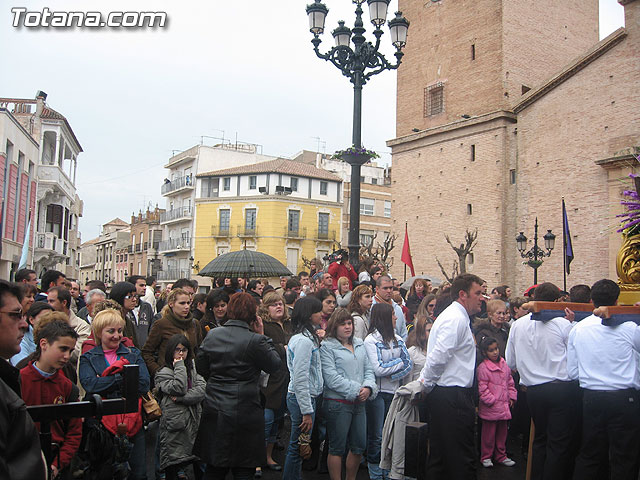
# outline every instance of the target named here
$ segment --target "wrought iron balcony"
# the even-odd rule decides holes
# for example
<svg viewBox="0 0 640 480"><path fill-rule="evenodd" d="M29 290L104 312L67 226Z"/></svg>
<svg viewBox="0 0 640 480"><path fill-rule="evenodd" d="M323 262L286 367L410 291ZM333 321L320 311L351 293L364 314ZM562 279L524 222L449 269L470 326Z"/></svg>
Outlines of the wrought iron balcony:
<svg viewBox="0 0 640 480"><path fill-rule="evenodd" d="M211 234L213 237L220 238L228 238L232 235L231 228L230 226L212 225L211 228Z"/></svg>
<svg viewBox="0 0 640 480"><path fill-rule="evenodd" d="M284 230L284 235L286 238L290 238L303 239L307 238L307 231L306 227L299 227L296 229L290 229L288 225Z"/></svg>
<svg viewBox="0 0 640 480"><path fill-rule="evenodd" d="M237 226L237 236L240 237L257 237L258 235L258 228L259 227L255 226L252 228L246 226L246 225L242 226L238 225L240 226Z"/></svg>
<svg viewBox="0 0 640 480"><path fill-rule="evenodd" d="M191 246L191 238L181 238L175 238L160 242L158 247L159 252L176 251L186 250L190 250Z"/></svg>

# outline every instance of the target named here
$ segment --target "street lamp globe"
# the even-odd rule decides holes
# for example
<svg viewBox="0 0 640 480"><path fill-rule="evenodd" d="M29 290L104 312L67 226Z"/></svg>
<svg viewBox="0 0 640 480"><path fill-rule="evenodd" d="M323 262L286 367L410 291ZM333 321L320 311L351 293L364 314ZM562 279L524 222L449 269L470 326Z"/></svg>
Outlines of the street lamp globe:
<svg viewBox="0 0 640 480"><path fill-rule="evenodd" d="M409 25L409 21L403 17L401 10L395 13L396 17L389 21L388 23L390 30L392 45L396 47L399 50L406 45L407 38Z"/></svg>
<svg viewBox="0 0 640 480"><path fill-rule="evenodd" d="M383 25L386 21L388 6L391 0L367 0L369 8L370 18L371 23L377 28Z"/></svg>
<svg viewBox="0 0 640 480"><path fill-rule="evenodd" d="M517 244L517 248L520 253L522 253L526 250L527 244L527 237L522 233L524 232L520 232L516 239Z"/></svg>
<svg viewBox="0 0 640 480"><path fill-rule="evenodd" d="M310 31L315 35L320 35L324 32L324 28L326 17L328 13L328 8L319 0L315 0L315 3L306 6L306 10L309 20Z"/></svg>
<svg viewBox="0 0 640 480"><path fill-rule="evenodd" d="M553 250L555 245L555 241L556 235L551 232L553 231L549 230L548 230L546 234L544 236L545 247L549 252Z"/></svg>
<svg viewBox="0 0 640 480"><path fill-rule="evenodd" d="M332 34L334 38L336 46L349 46L351 35L351 30L345 26L345 22L341 20L338 23L338 27L333 30Z"/></svg>

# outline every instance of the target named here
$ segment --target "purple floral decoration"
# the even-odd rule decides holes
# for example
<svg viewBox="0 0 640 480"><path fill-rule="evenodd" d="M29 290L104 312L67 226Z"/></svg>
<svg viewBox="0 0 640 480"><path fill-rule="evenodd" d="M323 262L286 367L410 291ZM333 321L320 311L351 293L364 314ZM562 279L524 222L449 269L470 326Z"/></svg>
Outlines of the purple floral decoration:
<svg viewBox="0 0 640 480"><path fill-rule="evenodd" d="M635 185L636 190L626 190L622 192L623 196L627 197L619 203L625 207L626 212L622 214L616 215L616 217L621 219L621 227L616 231L628 234L638 229L640 224L640 195L638 191L640 188L640 175L636 174L629 174ZM640 163L640 154L634 158Z"/></svg>

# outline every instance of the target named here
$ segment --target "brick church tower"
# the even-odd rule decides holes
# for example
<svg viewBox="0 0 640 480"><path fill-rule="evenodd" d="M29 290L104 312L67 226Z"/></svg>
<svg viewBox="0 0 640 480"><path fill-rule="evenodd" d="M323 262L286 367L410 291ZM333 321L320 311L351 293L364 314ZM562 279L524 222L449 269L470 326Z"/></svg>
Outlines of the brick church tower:
<svg viewBox="0 0 640 480"><path fill-rule="evenodd" d="M537 177L519 175L526 155L530 172L535 170L535 150L524 151L518 135L519 120L515 107L556 74L598 44L598 0L419 0L400 0L400 9L411 23L403 64L398 71L396 138L387 143L392 149L393 231L400 234L407 221L416 271L442 277L436 257L450 270L455 254L443 237L448 234L454 243L462 242L465 230L479 229L478 243L466 269L484 278L492 286L507 283L520 289L531 284L532 270L523 266L515 244L515 237L522 229L532 238L534 216L540 217L540 237L551 228L558 238L552 269L540 269L540 279L558 282L557 271L562 275L562 229L556 218L531 209L526 203L535 201L536 195L522 195L523 189L533 188L530 182L547 182L541 168ZM560 130L567 118L539 120L556 122ZM398 264L394 273L400 275L402 266Z"/></svg>

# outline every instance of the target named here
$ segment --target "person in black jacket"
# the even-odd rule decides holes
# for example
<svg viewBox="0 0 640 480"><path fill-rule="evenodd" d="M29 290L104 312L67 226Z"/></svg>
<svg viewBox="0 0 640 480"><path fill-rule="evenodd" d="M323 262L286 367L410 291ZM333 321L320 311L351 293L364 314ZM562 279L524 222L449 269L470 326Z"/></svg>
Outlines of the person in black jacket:
<svg viewBox="0 0 640 480"><path fill-rule="evenodd" d="M248 480L253 478L256 467L264 464L266 460L263 411L261 406L258 387L261 371L271 374L279 371L281 360L270 339L263 335L264 328L261 320L256 314L257 304L249 293L237 293L228 304L228 320L223 326L211 330L201 345L196 360L196 369L207 381L206 394L202 419L194 451L207 465L205 479L223 480L230 469L235 480Z"/></svg>
<svg viewBox="0 0 640 480"><path fill-rule="evenodd" d="M22 337L28 328L21 306L22 294L17 285L0 280L0 478L15 480L42 480L47 477L46 466L42 455L38 433L21 397L19 378L19 371L8 363L8 359L20 352L20 344Z"/></svg>

